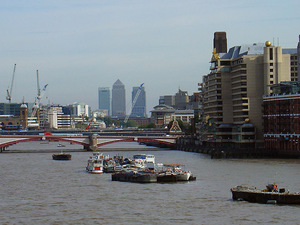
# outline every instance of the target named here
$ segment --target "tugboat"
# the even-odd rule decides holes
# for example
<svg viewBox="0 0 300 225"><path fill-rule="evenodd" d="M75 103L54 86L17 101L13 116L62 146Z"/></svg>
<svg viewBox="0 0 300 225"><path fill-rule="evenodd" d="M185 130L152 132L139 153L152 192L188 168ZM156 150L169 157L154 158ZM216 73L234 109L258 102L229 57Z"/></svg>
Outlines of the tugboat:
<svg viewBox="0 0 300 225"><path fill-rule="evenodd" d="M232 196L233 200L242 200L254 203L273 204L300 204L300 193L291 193L283 188L279 189L277 184L268 184L265 189L262 190L254 188L242 186L238 186L231 188Z"/></svg>
<svg viewBox="0 0 300 225"><path fill-rule="evenodd" d="M90 156L89 160L88 158L88 163L86 169L87 172L92 173L103 173L103 163L104 157L102 153L98 152L93 152L93 156Z"/></svg>

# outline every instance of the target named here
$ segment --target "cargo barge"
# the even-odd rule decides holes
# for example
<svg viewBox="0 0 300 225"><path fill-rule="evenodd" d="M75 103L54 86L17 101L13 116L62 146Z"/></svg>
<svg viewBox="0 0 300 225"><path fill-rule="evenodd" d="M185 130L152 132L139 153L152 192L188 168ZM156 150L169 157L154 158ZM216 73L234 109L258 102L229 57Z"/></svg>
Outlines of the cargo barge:
<svg viewBox="0 0 300 225"><path fill-rule="evenodd" d="M300 204L300 193L291 193L283 188L279 189L278 190L278 186L275 184L270 184L266 186L267 188L262 190L254 188L242 186L238 186L231 188L232 196L233 200L239 200L246 201L254 203L271 204Z"/></svg>

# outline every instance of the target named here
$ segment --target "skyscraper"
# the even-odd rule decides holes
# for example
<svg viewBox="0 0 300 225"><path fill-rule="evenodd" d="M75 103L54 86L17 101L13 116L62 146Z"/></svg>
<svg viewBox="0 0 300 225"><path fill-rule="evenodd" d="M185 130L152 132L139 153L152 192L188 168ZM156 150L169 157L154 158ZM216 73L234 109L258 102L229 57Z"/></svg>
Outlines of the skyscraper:
<svg viewBox="0 0 300 225"><path fill-rule="evenodd" d="M125 91L125 87L123 83L118 79L113 85L112 92L112 116L123 117L126 115L126 103L125 105L126 100Z"/></svg>
<svg viewBox="0 0 300 225"><path fill-rule="evenodd" d="M142 86L138 87L133 87L132 96L132 103L133 105L136 96L138 92L140 93L139 94L134 105L133 106L131 115L134 116L146 117L146 97L145 88ZM139 88L141 91L139 92Z"/></svg>
<svg viewBox="0 0 300 225"><path fill-rule="evenodd" d="M110 88L108 87L99 87L98 90L98 108L101 110L107 110L109 116L111 114L110 111Z"/></svg>

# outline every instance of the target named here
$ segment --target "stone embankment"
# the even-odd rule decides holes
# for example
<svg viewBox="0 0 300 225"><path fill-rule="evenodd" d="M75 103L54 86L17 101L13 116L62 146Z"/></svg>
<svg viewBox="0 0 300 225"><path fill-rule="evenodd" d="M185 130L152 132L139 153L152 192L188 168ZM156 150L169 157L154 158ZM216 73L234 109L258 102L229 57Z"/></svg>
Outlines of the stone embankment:
<svg viewBox="0 0 300 225"><path fill-rule="evenodd" d="M211 158L268 158L281 158L282 156L273 151L269 151L264 149L246 148L238 148L233 145L226 143L216 143L201 141L196 137L190 136L184 136L186 137L181 137L177 139L176 148L178 150L201 153L210 155Z"/></svg>

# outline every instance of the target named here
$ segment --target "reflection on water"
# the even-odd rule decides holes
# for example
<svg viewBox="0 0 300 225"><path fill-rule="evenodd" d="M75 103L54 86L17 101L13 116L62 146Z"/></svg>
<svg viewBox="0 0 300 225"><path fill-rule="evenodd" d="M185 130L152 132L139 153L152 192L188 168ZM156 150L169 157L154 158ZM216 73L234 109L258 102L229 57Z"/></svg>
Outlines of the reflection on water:
<svg viewBox="0 0 300 225"><path fill-rule="evenodd" d="M299 206L288 206L266 205L232 201L229 189L233 186L243 184L263 188L268 183L276 181L278 185L294 191L300 191L300 182L299 177L300 165L298 160L241 160L237 159L231 160L222 159L212 160L207 156L202 154L168 150L156 151L149 150L143 153L155 155L157 162L170 163L181 163L186 165L186 169L191 170L198 180L186 183L164 184L154 183L144 184L113 182L110 174L90 174L85 172L85 167L91 152L72 152L72 161L53 161L50 152L32 154L26 153L8 153L0 154L1 191L0 196L0 219L2 224L142 224L275 224L298 224L298 218ZM107 154L122 154L128 157L136 153L130 150L137 146L133 143L117 143ZM11 147L38 149L42 144L30 142L16 145ZM112 151L115 146L127 147L129 151ZM73 144L72 147L82 147Z"/></svg>

